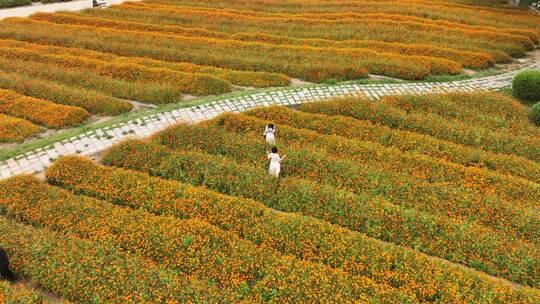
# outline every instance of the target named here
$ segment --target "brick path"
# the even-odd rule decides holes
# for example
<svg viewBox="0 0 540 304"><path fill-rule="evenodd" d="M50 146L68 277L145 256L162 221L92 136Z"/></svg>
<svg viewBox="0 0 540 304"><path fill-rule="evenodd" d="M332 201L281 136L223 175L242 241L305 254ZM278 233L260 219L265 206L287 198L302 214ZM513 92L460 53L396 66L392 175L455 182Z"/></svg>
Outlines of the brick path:
<svg viewBox="0 0 540 304"><path fill-rule="evenodd" d="M100 152L129 137L143 138L174 124L180 122L195 122L212 118L224 112L240 112L255 107L274 104L287 105L293 105L320 100L348 96L364 96L374 99L387 95L457 92L463 92L479 90L499 90L510 86L512 78L520 70L516 70L495 76L459 81L443 83L410 83L388 84L369 84L363 85L351 83L340 84L332 86L322 85L305 88L285 88L281 90L250 94L238 97L226 98L211 103L189 108L180 108L159 114L155 114L84 134L58 142L49 147L35 150L0 163L0 178L4 178L19 174L41 172L55 159L62 155L77 154L88 156ZM525 68L531 69L540 69L540 63L536 62Z"/></svg>

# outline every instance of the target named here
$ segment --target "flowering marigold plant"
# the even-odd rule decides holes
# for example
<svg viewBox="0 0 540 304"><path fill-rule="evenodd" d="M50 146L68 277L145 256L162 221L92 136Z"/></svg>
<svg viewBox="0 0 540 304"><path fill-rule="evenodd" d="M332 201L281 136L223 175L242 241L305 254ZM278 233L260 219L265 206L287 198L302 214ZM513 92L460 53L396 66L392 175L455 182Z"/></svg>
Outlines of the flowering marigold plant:
<svg viewBox="0 0 540 304"><path fill-rule="evenodd" d="M323 184L297 178L283 178L277 186L265 170L246 164L238 163L224 157L194 152L184 152L176 153L162 146L146 142L131 140L110 149L103 160L109 165L143 171L158 176L204 186L222 193L259 200L269 207L287 212L295 212L314 217L353 230L365 233L369 236L405 246L416 244L415 249L437 256L470 254L483 255L488 251L494 254L488 259L497 259L501 253L498 248L506 248L508 244L522 241L504 237L496 232L481 226L448 219L444 216L438 216L399 207L369 193L357 195ZM443 238L445 243L434 244L432 239ZM354 272L354 268L342 266L347 270Z"/></svg>
<svg viewBox="0 0 540 304"><path fill-rule="evenodd" d="M118 204L139 207L162 215L170 214L180 218L199 218L227 230L235 231L240 237L251 240L263 248L271 248L285 254L290 254L305 260L318 261L355 273L367 275L382 283L390 284L410 293L417 293L426 298L438 298L461 299L474 302L471 298L480 297L490 294L496 299L512 299L527 302L534 301L536 296L530 289L515 290L503 283L455 265L451 265L436 259L429 258L413 250L382 243L356 232L341 228L313 218L275 212L254 201L221 195L205 189L193 187L173 181L168 181L132 171L99 166L89 161L78 158L63 158L55 163L47 172L49 182L60 185L77 193L94 196ZM129 151L135 152L136 146L128 145L106 156L109 160ZM154 151L158 156L162 150L151 147L146 150L142 150L141 154ZM434 277L434 273L441 273L441 277ZM420 290L416 288L422 285L426 286Z"/></svg>
<svg viewBox="0 0 540 304"><path fill-rule="evenodd" d="M4 281L0 281L0 303L32 303L39 304L52 303L34 291L25 289L20 286L14 285Z"/></svg>
<svg viewBox="0 0 540 304"><path fill-rule="evenodd" d="M68 234L56 233L46 229L27 226L0 216L0 246L6 250L10 260L10 267L23 278L29 278L39 286L71 301L78 302L123 303L138 303L157 300L172 303L201 302L231 302L239 296L228 293L189 276L179 275L148 260L132 254L125 253L119 248L110 244L95 242L78 238Z"/></svg>
<svg viewBox="0 0 540 304"><path fill-rule="evenodd" d="M0 142L18 142L22 141L27 138L37 134L41 132L41 129L37 126L26 120L0 114Z"/></svg>
<svg viewBox="0 0 540 304"><path fill-rule="evenodd" d="M22 95L10 90L6 90L0 89L0 112L3 113L28 120L48 127L59 128L79 125L85 121L90 115L87 111L81 108L70 106L56 104L47 100L38 99Z"/></svg>

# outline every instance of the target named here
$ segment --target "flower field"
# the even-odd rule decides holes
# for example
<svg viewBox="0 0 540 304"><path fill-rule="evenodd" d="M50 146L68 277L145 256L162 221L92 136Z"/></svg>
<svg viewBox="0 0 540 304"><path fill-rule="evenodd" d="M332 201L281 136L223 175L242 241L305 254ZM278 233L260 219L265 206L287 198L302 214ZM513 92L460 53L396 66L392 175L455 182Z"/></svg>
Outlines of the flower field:
<svg viewBox="0 0 540 304"><path fill-rule="evenodd" d="M539 133L526 120L528 109L507 96L492 93L390 97L379 103L350 98L306 104L295 109L275 106L254 109L238 114L225 114L194 125L178 124L145 140L130 139L104 152L99 163L77 156L60 157L45 173L46 182L27 174L0 181L0 245L7 250L15 273L65 300L77 302L138 303L142 301L174 303L190 302L251 303L269 302L286 303L480 303L538 303L540 299L540 232L538 161L520 155L520 150L505 154L449 138L444 139L419 130L405 130L395 117L414 115L442 121L457 132L468 127L501 131L489 133L503 146L506 139L524 137L533 145ZM281 153L287 154L279 181L267 174L265 152L269 147L259 135L269 121L277 125L277 143ZM15 292L12 285L0 285L0 296L24 299L40 295Z"/></svg>
<svg viewBox="0 0 540 304"><path fill-rule="evenodd" d="M10 18L0 21L0 90L9 90L21 96L15 100L3 101L0 113L14 119L23 119L40 127L40 131L78 126L105 116L115 116L138 108L142 104L158 105L182 102L186 97L216 95L252 88L283 87L300 80L314 82L359 80L372 74L407 80L422 80L428 77L461 74L466 69L482 70L524 56L540 42L540 22L537 17L524 11L493 7L472 6L464 2L405 0L394 1L356 0L339 1L297 0L287 2L271 0L233 1L152 0L139 2L127 2L102 10L89 9L79 12L37 13L27 18ZM24 127L19 123L18 129L0 136L0 142L19 142L39 133L35 127ZM28 114L27 106L40 108L39 113ZM22 102L24 107L15 111Z"/></svg>
<svg viewBox="0 0 540 304"><path fill-rule="evenodd" d="M0 302L5 303L50 303L47 301L37 293L23 289L19 287L6 282L0 282Z"/></svg>

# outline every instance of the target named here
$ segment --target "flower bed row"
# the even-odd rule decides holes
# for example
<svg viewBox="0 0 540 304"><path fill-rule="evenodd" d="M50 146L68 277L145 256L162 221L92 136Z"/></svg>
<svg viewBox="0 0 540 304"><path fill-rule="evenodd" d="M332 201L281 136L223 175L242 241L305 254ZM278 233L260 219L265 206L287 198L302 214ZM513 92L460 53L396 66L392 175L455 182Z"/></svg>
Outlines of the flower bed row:
<svg viewBox="0 0 540 304"><path fill-rule="evenodd" d="M97 91L103 94L126 100L134 100L145 103L162 104L182 101L182 93L172 86L168 85L154 83L128 82L106 76L99 75L83 69L59 67L53 64L37 62L38 61L0 58L0 70L7 72L15 73L47 81L52 81L75 87L79 87L84 89Z"/></svg>
<svg viewBox="0 0 540 304"><path fill-rule="evenodd" d="M9 143L14 142L20 142L27 138L37 134L41 132L41 129L37 126L26 120L0 114L0 142L5 142Z"/></svg>
<svg viewBox="0 0 540 304"><path fill-rule="evenodd" d="M440 115L432 114L408 114L404 111L393 107L391 102L380 102L374 103L370 101L357 98L349 98L347 99L320 102L303 105L302 110L312 113L331 115L342 115L362 120L366 120L395 129L404 130L424 134L463 145L486 150L497 153L502 153L524 157L534 161L540 161L540 140L529 136L518 136L504 132L499 132L476 126L472 126L449 121Z"/></svg>
<svg viewBox="0 0 540 304"><path fill-rule="evenodd" d="M250 32L250 27L245 28L238 28L238 32L230 34L231 39L250 40L250 37L260 37L266 39L271 43L275 43L280 41L286 37L295 41L303 40L302 43L317 45L333 42L342 47L358 47L370 49L378 52L389 53L399 52L405 55L411 55L446 58L458 62L463 62L463 66L474 65L483 65L484 59L486 55L499 63L510 62L512 57L503 51L470 46L464 47L460 50L455 48L452 44L431 44L425 41L413 43L397 42L389 42L379 41L377 37L366 36L364 37L350 36L345 40L338 40L334 37L329 36L325 34L293 37L287 32L273 31L263 34L259 32ZM104 18L118 20L123 20L129 22L142 22L156 24L163 24L173 27L186 29L186 33L190 33L193 35L206 35L220 37L227 32L219 32L223 28L216 28L211 24L202 24L206 29L185 27L189 20L185 20L185 17L177 14L166 14L167 19L163 20L163 13L154 13L143 8L119 9L113 7L108 10L101 12L97 12L92 10L84 12L84 16L89 16L95 18ZM468 54L467 59L460 59L462 52Z"/></svg>
<svg viewBox="0 0 540 304"><path fill-rule="evenodd" d="M178 72L163 68L151 68L134 63L128 62L117 63L94 59L85 58L80 55L75 56L64 54L60 55L52 54L45 54L41 51L24 48L0 47L0 56L9 59L16 59L31 60L46 63L52 63L59 66L67 68L74 67L87 69L96 74L115 78L127 81L136 81L146 83L162 83L170 85L184 93L203 95L227 93L231 91L230 83L226 81L207 74Z"/></svg>
<svg viewBox="0 0 540 304"><path fill-rule="evenodd" d="M4 281L0 281L0 303L11 303L15 304L20 303L20 304L33 303L39 303L43 304L52 302L48 301L36 292L32 291L16 286Z"/></svg>
<svg viewBox="0 0 540 304"><path fill-rule="evenodd" d="M244 113L257 119L251 119L240 116L235 120L227 120L232 124L231 131L238 132L245 130L258 132L269 121L283 125L281 144L312 144L320 146L336 156L340 156L363 162L369 161L385 171L398 173L405 172L411 176L435 183L445 183L457 187L463 186L468 189L485 198L490 194L495 193L502 198L516 204L528 207L536 207L536 199L540 194L540 185L520 178L500 174L489 170L469 167L464 166L412 152L404 152L391 146L379 145L377 141L361 141L355 140L356 135L364 131L364 126L360 124L355 124L354 120L337 116L315 115L291 110L285 107L277 107L265 108L261 107ZM329 134L353 139L337 141L335 137L324 135ZM312 130L319 133L307 132L302 129Z"/></svg>
<svg viewBox="0 0 540 304"><path fill-rule="evenodd" d="M378 1L370 1L368 6L364 1L346 1L332 2L321 0L313 0L297 2L294 6L275 0L260 0L256 2L241 2L229 0L223 0L208 2L202 2L195 0L160 0L156 3L167 3L186 6L207 7L219 8L224 7L238 9L279 13L301 14L310 13L348 13L352 12L367 13L381 13L407 15L425 18L428 13L428 18L436 20L443 20L471 25L485 25L497 28L527 29L540 30L537 16L531 13L513 9L505 10L474 6L457 6L446 1L441 2L405 0L388 2Z"/></svg>
<svg viewBox="0 0 540 304"><path fill-rule="evenodd" d="M455 29L470 30L504 33L524 36L528 37L535 43L539 42L540 36L538 32L532 29L514 28L508 28L467 24L438 19L432 19L405 14L383 13L376 12L366 13L337 11L325 13L296 13L292 14L288 12L274 12L270 13L259 10L250 10L229 8L234 5L228 5L229 7L221 7L217 8L203 7L206 3L200 3L195 9L208 11L229 12L249 16L253 16L251 15L270 17L274 16L283 18L284 17L310 18L320 20L336 20L359 19L366 18L366 16L381 15L391 20L402 21L411 21L431 25L436 25L448 27ZM167 0L160 0L155 2L161 6L170 5L178 5L178 2L174 2ZM520 14L519 11L514 10L506 12L516 13L522 17L528 14ZM134 3L144 6L148 3ZM421 2L419 1L409 1L407 2ZM443 3L441 0L439 4Z"/></svg>
<svg viewBox="0 0 540 304"><path fill-rule="evenodd" d="M484 168L506 174L524 178L536 183L540 183L540 164L528 159L511 155L495 153L465 146L431 136L392 128L365 120L359 120L352 118L338 115L330 111L327 113L334 116L319 115L315 113L326 113L318 108L304 105L300 107L301 112L292 112L282 109L276 112L269 108L259 113L261 115L266 112L271 115L268 119L277 123L292 124L297 124L301 121L301 127L325 134L332 134L355 139L375 142L387 147L394 147L404 151L420 153L466 166ZM333 120L333 124L319 124L324 121L328 122ZM305 120L320 122L308 124ZM309 116L301 113L313 113Z"/></svg>
<svg viewBox="0 0 540 304"><path fill-rule="evenodd" d="M330 302L347 302L370 297L378 298L384 301L397 301L402 300L408 303L417 302L414 298L403 296L388 286L376 284L369 278L351 275L339 270L334 270L329 267L277 256L273 250L259 249L249 242L237 240L234 235L214 228L210 232L207 223L205 229L197 232L192 227L186 237L191 235L189 248L181 249L187 244L177 234L182 229L173 227L187 225L167 217L159 218L146 217L137 221L145 224L133 224L135 231L157 231L168 245L165 252L172 251L179 251L176 256L164 263L182 263L194 273L200 272L205 278L213 279L226 286L241 289L248 294L251 288L259 298L281 302L317 301ZM109 189L101 188L109 182L115 183L115 175L131 183L140 178L139 174L132 175L128 172L104 167L99 167L88 160L79 158L61 158L54 166L47 170L47 177L52 183L64 185L65 169L77 167L82 178L96 178L91 170L96 169L105 176L104 183L99 183L101 190L109 193ZM144 245L146 254L153 256L159 251L160 244L155 242L156 238L151 235L134 237L128 229L123 233L120 222L115 230L120 234L124 234L126 242L140 243L143 237L148 243ZM204 216L193 216L188 212L182 215L164 207L158 212L145 202L131 201L132 197L124 197L127 201L114 201L116 203L137 208L144 208L151 212L174 215L180 218L199 218L205 220ZM187 193L187 202L176 201L173 209L183 210L193 204ZM121 223L132 222L133 218L113 211L112 218L118 218ZM112 215L104 210L98 213L101 219L95 222L104 221ZM160 187L159 180L154 180L154 186ZM213 203L200 201L194 204L212 204ZM303 286L310 286L309 292L305 291ZM177 250L169 247L176 243ZM174 196L182 195L180 189ZM84 187L77 187L85 194ZM175 261L179 258L185 261ZM170 189L165 182L166 189ZM89 194L96 194L90 190ZM267 294L273 290L272 295Z"/></svg>
<svg viewBox="0 0 540 304"><path fill-rule="evenodd" d="M138 7L144 7L149 10L159 12L163 9L166 12L175 10L185 15L193 14L205 16L209 19L229 18L246 22L258 23L263 26L268 23L296 23L313 25L317 26L323 24L329 26L338 28L346 24L355 30L359 27L361 32L367 26L379 25L379 31L383 31L388 27L394 26L399 29L404 29L417 34L438 34L446 37L453 36L493 42L520 45L527 50L533 50L535 42L538 42L538 35L534 41L527 35L518 35L496 30L487 30L471 28L463 25L458 27L441 23L436 24L426 19L419 21L419 18L402 15L379 13L366 13L350 15L344 18L318 18L319 14L278 14L262 13L258 11L238 11L218 9L214 10L208 9L189 8L151 3L153 4L141 3L127 3L127 6Z"/></svg>
<svg viewBox="0 0 540 304"><path fill-rule="evenodd" d="M0 216L0 246L7 251L10 261L10 267L19 275L30 279L37 285L74 302L95 303L141 303L151 301L169 302L170 303L231 301L236 297L189 277L177 275L171 271L163 269L150 261L136 256L120 252L118 248L108 245L52 232L45 229L26 226Z"/></svg>
<svg viewBox="0 0 540 304"><path fill-rule="evenodd" d="M190 152L175 153L162 146L135 140L123 143L108 150L104 162L108 165L146 172L161 177L203 186L221 193L253 199L263 202L268 207L287 212L296 212L323 220L353 230L365 233L371 237L414 248L425 253L463 264L490 265L478 268L488 271L494 267L492 262L506 255L510 244L519 246L522 242L477 225L449 219L445 216L435 216L412 210L404 209L376 196L365 194L358 195L326 185L298 178L284 178L277 183L267 174L266 170L247 164L238 163L222 157L202 153ZM425 300L419 293L419 300Z"/></svg>
<svg viewBox="0 0 540 304"><path fill-rule="evenodd" d="M402 54L414 56L422 56L442 58L458 62L466 67L479 68L485 68L494 64L494 60L490 55L483 53L460 51L428 45L410 45L404 44L373 41L359 41L355 40L343 41L336 41L320 39L304 39L258 33L254 34L248 33L238 33L232 34L201 29L177 26L165 26L153 24L102 18L98 15L91 17L85 17L78 14L68 13L57 13L53 14L35 14L31 17L36 20L53 21L56 23L61 23L109 27L130 30L142 30L166 33L177 34L184 36L206 37L237 40L249 42L261 42L274 44L293 45L305 45L317 47L352 48L364 48L379 52Z"/></svg>
<svg viewBox="0 0 540 304"><path fill-rule="evenodd" d="M482 274L437 259L433 259L414 251L378 241L357 233L311 218L290 214L286 215L274 212L255 201L221 195L203 188L192 187L175 181L165 180L127 170L103 167L80 159L78 161L58 162L48 170L47 175L50 182L69 189L77 193L82 193L118 204L144 208L149 211L165 215L173 215L179 218L199 218L224 229L234 231L244 238L251 240L264 248L269 248L307 260L321 262L354 273L371 277L379 282L395 286L404 292L419 293L425 298L435 302L440 299L450 299L463 302L471 302L487 296L496 302L512 301L533 302L540 296L537 291L526 288L514 289L502 281L493 280Z"/></svg>
<svg viewBox="0 0 540 304"><path fill-rule="evenodd" d="M24 95L40 99L50 100L55 103L83 108L89 112L94 114L111 115L118 115L130 111L133 107L129 102L105 95L96 91L67 86L60 83L31 77L21 74L0 71L0 88L12 90Z"/></svg>
<svg viewBox="0 0 540 304"><path fill-rule="evenodd" d="M446 27L452 29L458 29L467 31L471 31L497 33L503 33L528 37L535 43L540 42L540 35L537 31L530 29L509 28L505 28L489 26L473 25L443 20L432 19L408 15L377 13L336 12L332 13L322 13L312 14L308 13L298 14L294 14L294 16L302 18L313 18L325 20L359 19L366 18L366 16L383 16L388 19L396 21L408 21L420 23L428 25L434 25ZM240 12L249 15L253 12L251 11L241 11L235 10L236 13ZM274 13L273 15L290 16L290 14L278 14Z"/></svg>
<svg viewBox="0 0 540 304"><path fill-rule="evenodd" d="M47 100L39 99L22 95L10 90L6 90L0 89L0 112L9 115L25 119L30 121L47 127L58 128L70 127L82 124L90 115L86 110L78 107L62 105L56 104Z"/></svg>
<svg viewBox="0 0 540 304"><path fill-rule="evenodd" d="M529 37L505 34L504 41L495 41L490 38L477 35L473 37L465 35L460 32L445 31L443 27L425 28L425 24L414 22L403 22L384 19L371 19L357 20L351 19L341 20L320 20L312 18L295 18L294 15L286 18L262 17L253 16L256 12L247 16L235 13L221 11L208 11L182 7L168 6L163 7L152 3L152 9L147 5L125 3L120 7L129 15L133 10L145 16L167 16L165 24L182 26L189 25L215 31L223 31L231 33L246 32L256 33L260 32L284 36L290 36L298 38L320 38L332 40L365 40L388 41L412 44L430 44L459 50L485 52L496 57L499 52L513 56L523 56L528 49L530 50L533 44Z"/></svg>
<svg viewBox="0 0 540 304"><path fill-rule="evenodd" d="M529 136L536 136L540 135L540 130L529 123L529 110L518 101L504 95L495 93L455 93L451 94L432 94L415 96L411 95L384 97L382 102L410 113L420 114L433 113L441 116L451 121L454 120L458 122L473 126L481 126L496 131L500 130L518 135Z"/></svg>
<svg viewBox="0 0 540 304"><path fill-rule="evenodd" d="M140 57L128 57L118 56L113 54L72 47L68 48L59 46L45 45L12 40L0 40L3 46L34 49L44 53L61 55L65 54L68 55L81 56L86 58L102 60L121 63L133 63L142 65L153 68L164 68L181 72L210 74L214 76L228 81L235 85L257 87L266 87L285 86L290 83L290 79L286 76L282 74L264 72L240 71L193 64L185 62L174 62L158 60ZM33 15L37 17L41 14L38 13Z"/></svg>
<svg viewBox="0 0 540 304"><path fill-rule="evenodd" d="M308 299L302 291L302 286L310 286L310 290L313 294L326 295L318 299L329 303L334 297L347 301L353 300L356 292L378 293L386 291L390 295L392 291L383 286L378 286L366 278L350 276L340 271L336 271L324 266L281 257L272 251L259 249L252 243L240 240L235 234L225 232L203 222L195 220L183 220L152 215L146 212L122 208L86 197L73 195L71 192L53 187L27 176L22 176L2 182L2 188L7 190L0 191L0 205L7 216L57 231L67 231L79 237L101 242L114 244L127 251L143 256L186 275L217 283L220 288L237 291L252 301L261 301L269 297L268 290L276 290L271 296L273 301L296 302ZM67 163L85 161L77 158L59 160L60 164ZM279 278L282 282L275 282Z"/></svg>
<svg viewBox="0 0 540 304"><path fill-rule="evenodd" d="M281 126L279 138L281 143L287 142L286 151L280 152L288 155L282 175L303 177L359 193L369 193L378 194L396 204L432 213L469 220L475 220L484 225L498 229L504 233L538 243L538 226L540 222L534 208L534 201L526 201L519 204L502 199L496 193L480 194L472 189L451 185L445 182L432 182L423 178L412 176L405 171L389 171L380 163L371 161L376 155L368 155L366 159L361 159L362 151L357 151L362 142L348 141L342 137L330 136L322 136L310 131ZM266 166L264 152L268 148L264 142L260 140L260 127L265 125L266 121L257 120L240 114L236 115L227 114L197 126L178 125L155 135L155 141L175 149L192 149L215 154L225 155L238 160L251 162L260 167ZM367 142L363 146L374 149L378 145ZM385 154L375 151L381 155Z"/></svg>
<svg viewBox="0 0 540 304"><path fill-rule="evenodd" d="M14 38L27 41L104 50L120 55L152 57L158 59L176 61L187 61L200 64L217 66L243 70L254 70L281 73L311 81L320 81L332 78L342 80L363 78L366 74L368 66L372 73L407 79L421 79L435 72L446 74L454 74L460 71L459 64L452 65L450 61L435 58L402 56L374 52L368 50L350 49L319 48L304 46L284 46L261 43L253 43L197 37L190 37L113 29L101 29L96 27L72 25L60 25L42 21L21 19L7 19L0 32L0 38ZM77 31L77 39L65 39L73 31ZM263 56L266 61L254 60ZM333 54L330 61L329 53Z"/></svg>

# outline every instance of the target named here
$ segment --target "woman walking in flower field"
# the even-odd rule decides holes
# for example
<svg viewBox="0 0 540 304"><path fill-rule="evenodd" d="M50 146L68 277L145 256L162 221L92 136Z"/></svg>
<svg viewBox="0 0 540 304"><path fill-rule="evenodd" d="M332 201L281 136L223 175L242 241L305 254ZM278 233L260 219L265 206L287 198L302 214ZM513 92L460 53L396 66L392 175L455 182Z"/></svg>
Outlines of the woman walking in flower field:
<svg viewBox="0 0 540 304"><path fill-rule="evenodd" d="M263 135L267 143L272 144L272 145L275 144L275 134L277 130L276 130L275 126L271 123L269 123L266 127L264 132Z"/></svg>
<svg viewBox="0 0 540 304"><path fill-rule="evenodd" d="M280 162L287 156L285 155L282 157L279 156L277 147L273 147L269 153L267 150L267 156L270 161L269 168L269 174L277 178L279 177L279 175L281 168Z"/></svg>

